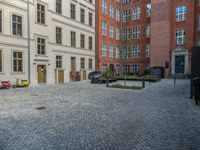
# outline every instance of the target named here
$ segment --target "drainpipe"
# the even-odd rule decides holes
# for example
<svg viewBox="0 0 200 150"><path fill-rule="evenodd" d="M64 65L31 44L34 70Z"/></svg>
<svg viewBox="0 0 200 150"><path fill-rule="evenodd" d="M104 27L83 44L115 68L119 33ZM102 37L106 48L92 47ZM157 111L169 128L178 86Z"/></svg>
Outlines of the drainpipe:
<svg viewBox="0 0 200 150"><path fill-rule="evenodd" d="M28 53L28 80L30 84L31 82L31 70L30 67L31 69L30 62L30 11L29 4L30 0L27 0L27 39Z"/></svg>

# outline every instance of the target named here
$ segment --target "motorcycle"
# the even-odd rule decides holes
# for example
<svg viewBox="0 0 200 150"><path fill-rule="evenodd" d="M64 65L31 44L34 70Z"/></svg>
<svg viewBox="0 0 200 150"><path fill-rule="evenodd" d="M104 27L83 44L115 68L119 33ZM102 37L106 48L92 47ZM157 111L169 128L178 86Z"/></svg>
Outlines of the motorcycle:
<svg viewBox="0 0 200 150"><path fill-rule="evenodd" d="M23 80L18 78L16 78L16 81L14 85L13 84L13 88L27 87L29 86L29 82L27 80Z"/></svg>
<svg viewBox="0 0 200 150"><path fill-rule="evenodd" d="M0 89L9 89L11 87L11 83L8 81L0 81Z"/></svg>

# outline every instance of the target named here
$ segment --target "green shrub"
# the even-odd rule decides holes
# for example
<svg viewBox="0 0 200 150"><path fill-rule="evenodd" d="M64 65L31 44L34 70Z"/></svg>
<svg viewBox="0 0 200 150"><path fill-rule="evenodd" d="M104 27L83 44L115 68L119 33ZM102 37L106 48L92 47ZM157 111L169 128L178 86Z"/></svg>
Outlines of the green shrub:
<svg viewBox="0 0 200 150"><path fill-rule="evenodd" d="M102 75L103 78L107 79L112 77L113 73L110 71L105 71Z"/></svg>
<svg viewBox="0 0 200 150"><path fill-rule="evenodd" d="M109 87L113 88L117 88L126 89L139 90L144 89L142 87L138 86L124 86L120 84L113 84L113 85Z"/></svg>

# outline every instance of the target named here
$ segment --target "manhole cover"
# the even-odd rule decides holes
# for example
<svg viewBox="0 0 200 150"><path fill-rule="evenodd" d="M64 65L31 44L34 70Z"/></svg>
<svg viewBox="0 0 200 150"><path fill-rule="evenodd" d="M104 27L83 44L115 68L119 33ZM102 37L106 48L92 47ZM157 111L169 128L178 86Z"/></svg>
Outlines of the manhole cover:
<svg viewBox="0 0 200 150"><path fill-rule="evenodd" d="M46 107L38 107L35 109L42 110L46 109Z"/></svg>

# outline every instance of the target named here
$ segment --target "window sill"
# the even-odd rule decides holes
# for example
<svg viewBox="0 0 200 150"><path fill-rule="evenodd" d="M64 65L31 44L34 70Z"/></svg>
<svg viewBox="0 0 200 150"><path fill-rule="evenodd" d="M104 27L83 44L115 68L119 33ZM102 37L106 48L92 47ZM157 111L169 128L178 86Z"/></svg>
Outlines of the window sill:
<svg viewBox="0 0 200 150"><path fill-rule="evenodd" d="M5 73L4 72L0 72L0 75L5 75Z"/></svg>
<svg viewBox="0 0 200 150"><path fill-rule="evenodd" d="M49 57L47 55L43 55L38 54L34 56L38 57Z"/></svg>
<svg viewBox="0 0 200 150"><path fill-rule="evenodd" d="M11 75L24 75L26 73L24 72L11 72Z"/></svg>
<svg viewBox="0 0 200 150"><path fill-rule="evenodd" d="M47 25L42 23L36 22L34 23L40 25L47 27L49 26Z"/></svg>

